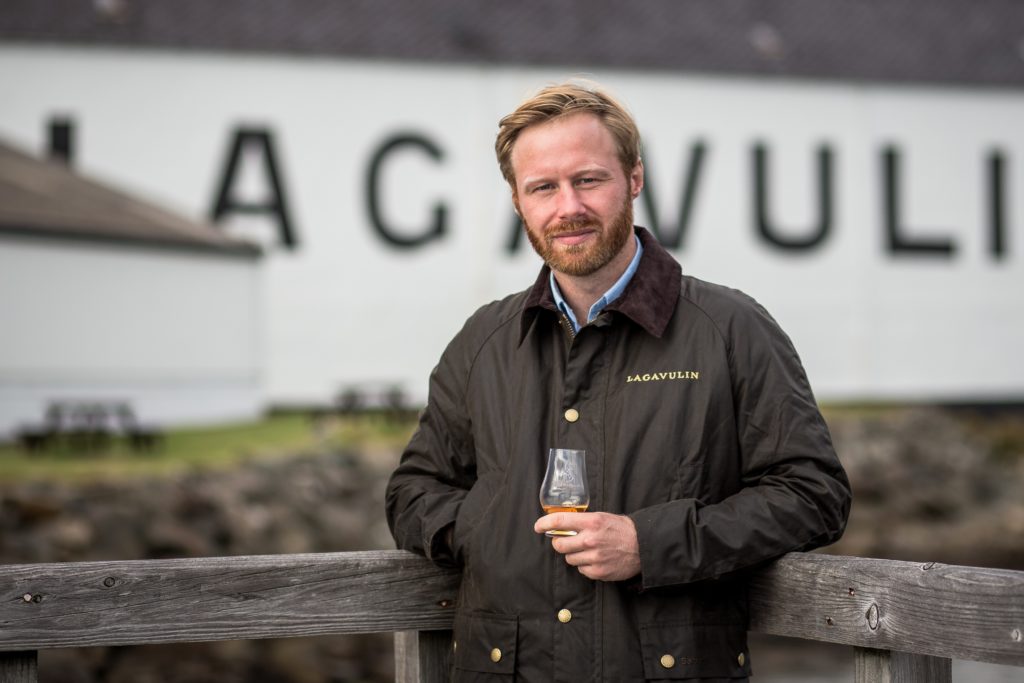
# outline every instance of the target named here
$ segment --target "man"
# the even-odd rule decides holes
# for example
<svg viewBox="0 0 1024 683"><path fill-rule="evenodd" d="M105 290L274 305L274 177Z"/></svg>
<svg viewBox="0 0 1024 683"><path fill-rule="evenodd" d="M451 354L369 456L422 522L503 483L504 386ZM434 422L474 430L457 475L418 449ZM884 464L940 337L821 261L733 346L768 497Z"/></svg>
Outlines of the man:
<svg viewBox="0 0 1024 683"><path fill-rule="evenodd" d="M750 674L744 570L789 551L807 549L837 540L845 525L851 493L796 353L776 323L755 302L736 291L682 276L678 263L644 230L632 225L632 203L644 185L636 123L618 103L592 85L569 83L546 88L501 120L496 145L498 160L528 237L545 264L532 288L478 309L452 341L431 376L428 404L387 490L388 520L398 545L463 571L454 627L453 680L582 681L745 680ZM590 499L589 512L542 515L537 497L551 447L585 449ZM576 536L546 538L543 531L576 530Z"/></svg>

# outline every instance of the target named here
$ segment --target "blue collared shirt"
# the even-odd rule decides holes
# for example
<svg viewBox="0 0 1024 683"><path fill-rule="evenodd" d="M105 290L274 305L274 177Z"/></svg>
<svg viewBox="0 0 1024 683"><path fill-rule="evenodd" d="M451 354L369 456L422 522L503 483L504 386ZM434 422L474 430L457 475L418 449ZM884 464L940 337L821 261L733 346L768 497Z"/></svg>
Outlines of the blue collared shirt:
<svg viewBox="0 0 1024 683"><path fill-rule="evenodd" d="M591 306L588 315L587 323L593 321L602 310L619 297L636 272L643 252L643 248L638 237L634 234L637 249L635 254L627 268L617 281L606 291L604 295ZM579 332L579 325L575 315L561 293L552 271L550 275L550 285L555 302L558 307L566 316L571 323L575 332Z"/></svg>

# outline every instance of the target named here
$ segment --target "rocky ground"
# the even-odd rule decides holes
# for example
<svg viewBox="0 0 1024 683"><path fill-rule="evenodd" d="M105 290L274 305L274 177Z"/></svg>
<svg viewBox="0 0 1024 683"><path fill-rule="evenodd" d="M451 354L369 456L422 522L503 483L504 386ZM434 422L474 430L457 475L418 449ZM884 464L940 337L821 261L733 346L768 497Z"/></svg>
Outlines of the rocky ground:
<svg viewBox="0 0 1024 683"><path fill-rule="evenodd" d="M20 563L343 551L393 547L383 515L383 490L386 473L398 458L393 454L356 455L327 451L250 463L230 471L194 473L176 477L73 485L38 482L1 487L0 562ZM393 681L391 636L373 635L141 647L46 650L40 654L40 683L335 683Z"/></svg>
<svg viewBox="0 0 1024 683"><path fill-rule="evenodd" d="M252 462L229 471L196 472L172 477L72 485L42 482L0 484L0 562L13 563L339 551L393 547L383 519L383 489L386 476L397 460L394 452L344 453L326 447L318 452ZM929 409L890 411L836 411L828 415L836 446L854 484L855 502L847 534L831 553L1024 569L1024 431L1020 413L985 415ZM40 681L59 683L258 682L329 683L394 680L390 636L362 636L130 648L102 648L44 651L40 660Z"/></svg>
<svg viewBox="0 0 1024 683"><path fill-rule="evenodd" d="M983 413L964 410L915 409L858 414L839 413L828 417L836 448L849 474L854 491L854 503L847 532L829 553L1017 569L1024 569L1024 412L1013 410Z"/></svg>

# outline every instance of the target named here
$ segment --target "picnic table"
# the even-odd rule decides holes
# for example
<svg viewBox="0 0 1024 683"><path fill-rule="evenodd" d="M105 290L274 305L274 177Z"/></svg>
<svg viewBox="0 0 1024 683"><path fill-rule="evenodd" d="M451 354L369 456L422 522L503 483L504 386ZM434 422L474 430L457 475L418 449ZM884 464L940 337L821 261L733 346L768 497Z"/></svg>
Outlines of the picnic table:
<svg viewBox="0 0 1024 683"><path fill-rule="evenodd" d="M154 426L140 423L130 402L121 400L101 400L61 399L48 402L42 424L22 426L18 431L18 441L27 450L35 452L44 450L64 442L75 451L97 451L107 448L116 437L123 437L134 451L151 451L159 445L162 439L162 430Z"/></svg>

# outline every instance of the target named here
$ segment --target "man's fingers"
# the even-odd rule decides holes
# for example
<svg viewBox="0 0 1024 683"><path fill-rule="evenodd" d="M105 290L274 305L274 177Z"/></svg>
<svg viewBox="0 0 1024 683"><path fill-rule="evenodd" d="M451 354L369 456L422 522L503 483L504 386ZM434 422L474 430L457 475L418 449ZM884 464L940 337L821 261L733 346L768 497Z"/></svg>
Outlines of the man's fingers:
<svg viewBox="0 0 1024 683"><path fill-rule="evenodd" d="M564 556L566 563L577 568L582 575L595 580L608 581L627 579L639 573L641 569L635 526L629 517L600 512L590 513L555 513L541 517L535 524L535 530L539 533L555 529L578 531L578 535L553 537L551 545L553 549Z"/></svg>
<svg viewBox="0 0 1024 683"><path fill-rule="evenodd" d="M535 524L534 529L536 533L542 533L553 530L569 530L578 531L584 528L587 522L586 517L589 513L553 513L540 517Z"/></svg>
<svg viewBox="0 0 1024 683"><path fill-rule="evenodd" d="M585 537L579 535L575 536L552 537L552 548L562 554L570 554L583 552L591 548L591 545Z"/></svg>

